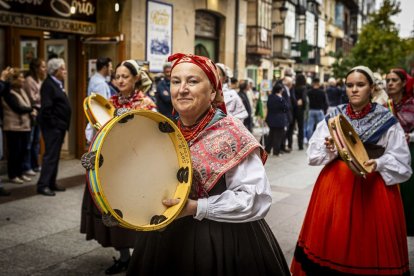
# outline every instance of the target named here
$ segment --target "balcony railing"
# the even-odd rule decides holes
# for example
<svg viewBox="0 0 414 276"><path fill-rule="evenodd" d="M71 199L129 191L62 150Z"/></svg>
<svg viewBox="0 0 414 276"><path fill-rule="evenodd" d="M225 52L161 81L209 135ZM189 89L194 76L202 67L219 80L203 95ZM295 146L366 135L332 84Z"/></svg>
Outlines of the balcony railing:
<svg viewBox="0 0 414 276"><path fill-rule="evenodd" d="M348 36L345 36L341 39L336 39L336 49L337 51L341 49L342 49L343 53L348 54L351 50L353 46L353 40L352 38Z"/></svg>
<svg viewBox="0 0 414 276"><path fill-rule="evenodd" d="M269 30L259 26L247 26L246 31L247 43L246 41L247 50L247 54L258 54L264 56L270 55L271 53L272 39L272 32Z"/></svg>

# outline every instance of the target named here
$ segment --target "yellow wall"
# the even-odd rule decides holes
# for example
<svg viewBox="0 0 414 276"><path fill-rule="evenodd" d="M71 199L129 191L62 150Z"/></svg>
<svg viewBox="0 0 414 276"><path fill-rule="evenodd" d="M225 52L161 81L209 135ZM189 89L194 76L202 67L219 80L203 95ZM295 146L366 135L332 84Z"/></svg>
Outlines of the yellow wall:
<svg viewBox="0 0 414 276"><path fill-rule="evenodd" d="M195 14L198 9L211 11L218 15L222 20L222 28L220 34L219 61L226 64L234 70L235 36L235 0L209 0L205 1L193 0L179 0L175 1L162 1L173 5L173 41L172 48L173 52L194 53L195 31ZM122 5L119 28L121 32L125 35L126 49L126 58L145 59L146 35L146 0L141 0L137 1L131 0L125 0ZM239 78L244 77L246 39L244 32L243 36L238 36L238 66ZM239 20L246 27L247 1L240 1L240 15ZM116 24L110 18L108 23Z"/></svg>

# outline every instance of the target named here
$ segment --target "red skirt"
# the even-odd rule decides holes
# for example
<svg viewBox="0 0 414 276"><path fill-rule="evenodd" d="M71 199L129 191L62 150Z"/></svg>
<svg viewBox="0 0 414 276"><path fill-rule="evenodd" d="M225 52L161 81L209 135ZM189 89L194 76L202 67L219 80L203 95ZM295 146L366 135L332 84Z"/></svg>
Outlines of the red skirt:
<svg viewBox="0 0 414 276"><path fill-rule="evenodd" d="M366 178L355 176L343 161L335 160L324 167L318 178L313 191L296 248L291 268L292 275L340 275L347 274L370 275L409 275L409 265L405 223L401 197L397 185L387 186L378 172L369 174Z"/></svg>

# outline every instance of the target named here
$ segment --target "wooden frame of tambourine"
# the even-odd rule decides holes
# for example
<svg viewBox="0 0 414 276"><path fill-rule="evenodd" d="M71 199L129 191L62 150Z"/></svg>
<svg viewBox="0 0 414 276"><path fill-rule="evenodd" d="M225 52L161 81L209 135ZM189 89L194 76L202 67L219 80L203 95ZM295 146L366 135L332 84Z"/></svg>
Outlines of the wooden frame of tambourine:
<svg viewBox="0 0 414 276"><path fill-rule="evenodd" d="M340 114L328 120L328 125L329 131L337 149L341 159L345 161L348 166L353 172L355 174L360 176L364 176L368 173L372 172L372 166L367 166L363 163L369 159L369 158L364 146L358 135L355 131L352 126L342 114ZM348 137L349 139L345 138Z"/></svg>
<svg viewBox="0 0 414 276"><path fill-rule="evenodd" d="M117 220L122 227L139 231L151 231L161 229L165 227L175 219L184 207L191 189L192 169L190 151L186 141L176 125L168 118L156 112L143 110L133 110L116 117L105 124L96 136L90 150L96 152L94 163L94 168L88 171L88 179L90 182L91 194L96 205L103 215L111 215ZM180 198L181 200L177 205L167 208L162 215L167 219L157 224L134 225L124 220L112 208L106 198L105 193L101 185L99 171L101 151L104 144L102 141L112 128L122 120L132 115L133 116L143 116L151 119L159 124L167 123L172 129L169 133L165 133L171 140L174 145L180 170L187 167L186 171L188 174L187 181L177 181L177 184L174 196L171 198Z"/></svg>
<svg viewBox="0 0 414 276"><path fill-rule="evenodd" d="M96 117L92 111L92 106L91 101L93 100L99 103L107 112L109 116L109 117L113 117L115 111L115 107L106 99L101 95L95 93L91 93L91 95L84 98L83 104L84 112L90 124L97 130L98 130L103 127L103 126Z"/></svg>

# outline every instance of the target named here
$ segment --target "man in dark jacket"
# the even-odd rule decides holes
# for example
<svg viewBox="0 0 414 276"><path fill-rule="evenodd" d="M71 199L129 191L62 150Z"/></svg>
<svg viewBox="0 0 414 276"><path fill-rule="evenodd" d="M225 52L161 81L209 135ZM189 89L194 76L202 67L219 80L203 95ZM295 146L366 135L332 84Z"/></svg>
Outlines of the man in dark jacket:
<svg viewBox="0 0 414 276"><path fill-rule="evenodd" d="M172 117L172 111L173 109L171 101L170 86L170 85L171 63L166 63L163 67L164 78L159 82L157 86L156 97L156 102L158 110L160 113L170 118Z"/></svg>
<svg viewBox="0 0 414 276"><path fill-rule="evenodd" d="M288 105L283 95L283 86L281 83L277 83L273 86L271 95L269 95L267 103L267 108L268 112L265 120L270 130L268 139L266 143L265 148L266 152L270 154L270 153L273 148L273 155L278 156L281 152L281 145L284 140L285 136L285 129L287 129L288 123Z"/></svg>
<svg viewBox="0 0 414 276"><path fill-rule="evenodd" d="M294 90L293 89L293 81L292 77L288 76L285 76L282 81L283 87L283 96L288 106L288 110L287 114L288 118L288 124L286 133L285 138L282 142L281 148L281 152L288 153L292 150L293 139L294 123L294 114L296 113L297 107L297 102ZM287 143L287 149L286 146L286 141Z"/></svg>
<svg viewBox="0 0 414 276"><path fill-rule="evenodd" d="M43 156L42 169L37 185L37 193L49 196L54 196L56 191L63 191L66 189L58 186L56 182L60 153L66 132L70 127L71 109L69 101L64 89L63 82L66 75L66 69L64 60L60 58L54 58L49 60L47 65L48 75L42 84L40 92L41 94L41 106L38 118L39 123L43 136L45 144L45 152Z"/></svg>

